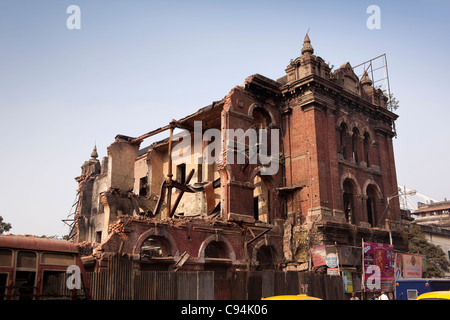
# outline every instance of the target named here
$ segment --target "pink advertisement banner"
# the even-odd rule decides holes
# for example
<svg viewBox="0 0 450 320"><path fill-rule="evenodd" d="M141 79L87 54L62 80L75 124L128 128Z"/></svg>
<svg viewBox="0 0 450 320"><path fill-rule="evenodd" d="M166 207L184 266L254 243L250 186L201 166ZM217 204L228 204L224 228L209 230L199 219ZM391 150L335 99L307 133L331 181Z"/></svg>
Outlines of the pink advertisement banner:
<svg viewBox="0 0 450 320"><path fill-rule="evenodd" d="M394 273L395 269L395 260L394 249L392 245L376 243L364 242L363 248L364 252L364 283L366 291L376 291L385 290L390 291L394 289L395 275Z"/></svg>
<svg viewBox="0 0 450 320"><path fill-rule="evenodd" d="M311 251L312 259L314 267L322 266L326 264L326 250L325 246L321 246L311 249Z"/></svg>

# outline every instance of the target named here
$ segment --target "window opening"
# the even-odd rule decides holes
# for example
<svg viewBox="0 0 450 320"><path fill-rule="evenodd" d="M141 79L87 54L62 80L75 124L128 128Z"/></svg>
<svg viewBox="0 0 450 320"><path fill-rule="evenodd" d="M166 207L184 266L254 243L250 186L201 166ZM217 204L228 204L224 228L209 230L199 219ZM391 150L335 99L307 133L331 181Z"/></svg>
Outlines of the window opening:
<svg viewBox="0 0 450 320"><path fill-rule="evenodd" d="M358 145L359 133L357 129L356 128L353 130L352 141L352 153L353 159L357 164L359 160L358 156Z"/></svg>
<svg viewBox="0 0 450 320"><path fill-rule="evenodd" d="M12 266L12 251L8 249L0 249L0 266Z"/></svg>
<svg viewBox="0 0 450 320"><path fill-rule="evenodd" d="M19 251L17 257L17 268L30 268L35 269L36 267L36 254L35 252L23 251Z"/></svg>
<svg viewBox="0 0 450 320"><path fill-rule="evenodd" d="M211 241L207 246L205 250L205 257L208 258L228 258L227 251L225 246L222 242L218 241Z"/></svg>
<svg viewBox="0 0 450 320"><path fill-rule="evenodd" d="M35 278L36 272L32 271L17 271L15 279L15 292L14 296L18 298L18 300L32 300L34 296L35 284Z"/></svg>
<svg viewBox="0 0 450 320"><path fill-rule="evenodd" d="M4 300L5 299L7 283L8 278L8 274L6 273L0 273L0 300Z"/></svg>
<svg viewBox="0 0 450 320"><path fill-rule="evenodd" d="M184 184L186 179L186 165L184 162L183 164L177 165L177 182Z"/></svg>
<svg viewBox="0 0 450 320"><path fill-rule="evenodd" d="M364 135L364 161L365 161L367 166L370 167L369 159L370 145L370 137L368 133L366 132Z"/></svg>
<svg viewBox="0 0 450 320"><path fill-rule="evenodd" d="M355 220L354 203L354 187L352 182L348 180L347 179L344 183L344 192L343 196L344 210L346 221L350 223L354 224Z"/></svg>
<svg viewBox="0 0 450 320"><path fill-rule="evenodd" d="M95 234L95 242L97 243L101 243L102 237L102 231L97 231Z"/></svg>
<svg viewBox="0 0 450 320"><path fill-rule="evenodd" d="M148 192L148 180L147 176L140 178L139 193L140 196L147 196Z"/></svg>
<svg viewBox="0 0 450 320"><path fill-rule="evenodd" d="M259 205L258 196L257 196L253 198L254 215L254 219L257 220L259 220Z"/></svg>

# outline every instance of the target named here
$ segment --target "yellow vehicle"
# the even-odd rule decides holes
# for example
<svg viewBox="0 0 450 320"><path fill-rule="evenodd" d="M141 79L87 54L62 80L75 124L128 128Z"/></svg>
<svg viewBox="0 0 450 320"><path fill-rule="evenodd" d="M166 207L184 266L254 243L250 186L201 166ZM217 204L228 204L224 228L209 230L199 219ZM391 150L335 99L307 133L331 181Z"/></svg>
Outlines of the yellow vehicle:
<svg viewBox="0 0 450 320"><path fill-rule="evenodd" d="M262 300L322 300L322 299L315 297L309 296L305 294L300 294L298 295L283 295L273 296L265 298L262 298Z"/></svg>
<svg viewBox="0 0 450 320"><path fill-rule="evenodd" d="M450 291L432 291L434 292L430 292L424 293L418 296L416 300L450 300Z"/></svg>

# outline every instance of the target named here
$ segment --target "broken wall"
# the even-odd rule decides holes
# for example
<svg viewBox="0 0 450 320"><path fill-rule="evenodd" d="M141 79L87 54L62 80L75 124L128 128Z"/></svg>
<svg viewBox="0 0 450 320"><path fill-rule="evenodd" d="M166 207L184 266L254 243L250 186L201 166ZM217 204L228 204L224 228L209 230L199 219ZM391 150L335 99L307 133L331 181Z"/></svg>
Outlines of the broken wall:
<svg viewBox="0 0 450 320"><path fill-rule="evenodd" d="M116 139L108 148L108 155L109 159L108 166L108 180L107 182L108 188L116 189L127 192L133 190L134 186L134 168L140 144L127 141L117 137Z"/></svg>

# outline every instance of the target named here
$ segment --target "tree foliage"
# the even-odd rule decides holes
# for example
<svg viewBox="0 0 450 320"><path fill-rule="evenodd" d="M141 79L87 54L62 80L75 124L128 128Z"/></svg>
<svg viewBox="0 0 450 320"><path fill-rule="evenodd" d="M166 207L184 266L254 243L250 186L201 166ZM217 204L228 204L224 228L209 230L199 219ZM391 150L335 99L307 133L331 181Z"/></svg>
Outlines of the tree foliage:
<svg viewBox="0 0 450 320"><path fill-rule="evenodd" d="M10 223L7 223L3 222L3 218L4 217L0 216L0 235L4 233L4 232L8 232L11 228L12 227Z"/></svg>
<svg viewBox="0 0 450 320"><path fill-rule="evenodd" d="M397 110L399 107L399 100L397 100L395 96L394 96L392 92L389 96L389 100L390 100L391 107L393 110Z"/></svg>
<svg viewBox="0 0 450 320"><path fill-rule="evenodd" d="M61 240L68 240L69 236L67 235L62 236L56 235L42 235L38 237L41 238L50 239Z"/></svg>
<svg viewBox="0 0 450 320"><path fill-rule="evenodd" d="M427 270L424 274L425 278L441 277L445 277L445 272L449 271L450 264L447 259L444 251L440 247L430 243L426 239L419 226L413 223L410 227L410 234L412 237L409 242L409 253L415 253L423 255L426 257L427 266Z"/></svg>

